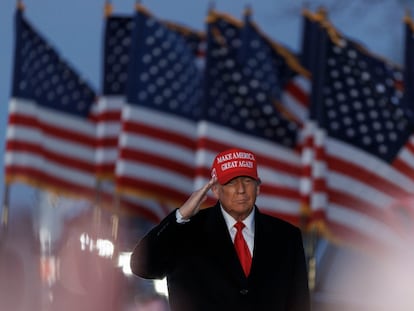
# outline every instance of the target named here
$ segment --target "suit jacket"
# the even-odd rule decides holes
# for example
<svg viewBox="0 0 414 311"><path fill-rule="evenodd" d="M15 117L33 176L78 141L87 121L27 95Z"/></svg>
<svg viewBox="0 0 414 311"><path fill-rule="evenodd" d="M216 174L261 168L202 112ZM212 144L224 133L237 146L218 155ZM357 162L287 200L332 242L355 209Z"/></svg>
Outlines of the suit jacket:
<svg viewBox="0 0 414 311"><path fill-rule="evenodd" d="M150 231L136 246L131 257L131 268L134 274L144 278L167 278L171 311L186 311L249 310L310 311L310 302L306 264L300 230L289 223L262 213L255 206L255 237L252 266L249 276L245 278L218 202L214 207L202 210L193 217L190 222L182 224L176 222L175 211L166 217L161 223Z"/></svg>

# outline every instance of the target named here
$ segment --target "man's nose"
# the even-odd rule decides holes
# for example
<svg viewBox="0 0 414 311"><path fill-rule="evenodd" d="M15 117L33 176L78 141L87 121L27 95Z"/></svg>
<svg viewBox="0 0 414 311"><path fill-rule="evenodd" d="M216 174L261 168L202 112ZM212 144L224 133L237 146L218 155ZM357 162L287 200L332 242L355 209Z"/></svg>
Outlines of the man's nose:
<svg viewBox="0 0 414 311"><path fill-rule="evenodd" d="M238 180L236 185L236 189L237 193L244 193L245 191L245 187L244 183L240 180Z"/></svg>

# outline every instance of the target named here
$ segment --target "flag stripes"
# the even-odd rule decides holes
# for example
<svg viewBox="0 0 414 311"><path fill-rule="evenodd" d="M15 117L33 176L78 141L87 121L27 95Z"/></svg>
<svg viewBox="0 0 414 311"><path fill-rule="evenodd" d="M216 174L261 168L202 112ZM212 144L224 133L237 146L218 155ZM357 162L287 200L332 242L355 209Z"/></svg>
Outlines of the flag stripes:
<svg viewBox="0 0 414 311"><path fill-rule="evenodd" d="M135 16L107 16L105 21L102 93L100 97L58 54L25 18L20 7L16 13L16 47L12 93L10 98L5 153L5 174L7 183L20 182L72 195L94 197L99 191L102 206L120 205L125 211L134 212L155 223L185 201L191 192L209 180L211 165L216 154L231 146L249 149L257 155L261 185L257 205L262 211L284 219L296 225L316 226L334 240L352 244L391 245L398 237L400 223L396 221L395 206L414 194L414 149L412 95L412 22L406 17L406 56L405 71L372 54L361 45L339 33L328 20L324 11L304 13L303 45L300 57L267 36L252 20L250 13L246 14L243 22L214 10L209 12L205 33L157 18L137 3ZM205 204L212 204L215 199L210 193Z"/></svg>

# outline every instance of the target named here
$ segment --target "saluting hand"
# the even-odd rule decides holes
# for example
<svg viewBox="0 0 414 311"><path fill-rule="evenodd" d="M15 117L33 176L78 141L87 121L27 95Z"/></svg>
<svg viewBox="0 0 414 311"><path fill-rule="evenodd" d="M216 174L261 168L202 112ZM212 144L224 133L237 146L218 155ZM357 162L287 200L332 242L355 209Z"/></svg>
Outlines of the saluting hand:
<svg viewBox="0 0 414 311"><path fill-rule="evenodd" d="M205 201L207 197L207 193L211 188L213 185L217 180L217 179L214 175L203 187L193 192L189 198L187 200L179 209L180 214L182 215L184 219L188 219L196 214L197 214L200 209L201 204Z"/></svg>

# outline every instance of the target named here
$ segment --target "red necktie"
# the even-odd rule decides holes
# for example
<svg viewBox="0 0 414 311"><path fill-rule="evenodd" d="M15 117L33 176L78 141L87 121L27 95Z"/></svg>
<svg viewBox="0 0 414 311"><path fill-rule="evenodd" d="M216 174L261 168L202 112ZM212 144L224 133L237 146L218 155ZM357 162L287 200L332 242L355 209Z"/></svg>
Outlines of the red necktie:
<svg viewBox="0 0 414 311"><path fill-rule="evenodd" d="M245 226L243 222L238 221L234 226L237 230L235 237L234 243L236 251L245 274L247 276L249 275L251 264L252 258L247 244L243 236L242 231L244 227Z"/></svg>

